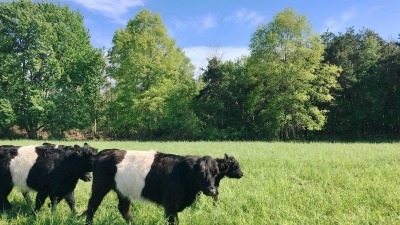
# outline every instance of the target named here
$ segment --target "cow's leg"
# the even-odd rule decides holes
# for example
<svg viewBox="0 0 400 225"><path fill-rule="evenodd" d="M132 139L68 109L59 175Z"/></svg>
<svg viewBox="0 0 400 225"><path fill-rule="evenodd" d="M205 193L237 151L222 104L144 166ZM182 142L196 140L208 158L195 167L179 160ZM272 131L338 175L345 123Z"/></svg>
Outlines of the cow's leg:
<svg viewBox="0 0 400 225"><path fill-rule="evenodd" d="M0 184L0 212L11 209L12 207L10 203L7 198L11 191L13 187L12 184L8 184L2 183L4 184Z"/></svg>
<svg viewBox="0 0 400 225"><path fill-rule="evenodd" d="M75 202L74 193L73 191L71 192L66 194L65 199L70 208L72 213L76 214L77 212L75 206Z"/></svg>
<svg viewBox="0 0 400 225"><path fill-rule="evenodd" d="M128 223L133 224L135 223L132 220L131 210L130 205L131 201L127 198L123 196L119 193L117 193L119 201L118 208L118 209L123 217Z"/></svg>
<svg viewBox="0 0 400 225"><path fill-rule="evenodd" d="M29 195L29 192L23 191L22 194L24 199L27 204L31 204L32 203L31 199Z"/></svg>
<svg viewBox="0 0 400 225"><path fill-rule="evenodd" d="M53 206L53 204L58 205L62 199L62 198L57 197L59 196L54 196L54 201L51 201L48 203L48 207L52 208ZM51 195L50 198L51 199L52 199Z"/></svg>
<svg viewBox="0 0 400 225"><path fill-rule="evenodd" d="M35 205L34 213L38 212L43 205L45 201L48 196L48 194L42 192L38 192L36 196L36 200Z"/></svg>
<svg viewBox="0 0 400 225"><path fill-rule="evenodd" d="M57 208L58 201L58 197L55 195L51 195L50 198L50 203L52 212L55 212Z"/></svg>
<svg viewBox="0 0 400 225"><path fill-rule="evenodd" d="M167 207L169 206L165 207L165 214L166 220L167 220L169 224L179 224L178 213L176 209L174 208L176 207Z"/></svg>
<svg viewBox="0 0 400 225"><path fill-rule="evenodd" d="M111 189L112 188L108 185L105 185L101 183L98 184L94 183L92 185L92 191L91 196L89 200L87 209L85 213L86 213L86 224L92 224L93 218L94 215L102 201L105 196Z"/></svg>
<svg viewBox="0 0 400 225"><path fill-rule="evenodd" d="M212 198L213 196L213 200L214 204L217 204L219 199L218 200L218 195L213 195Z"/></svg>

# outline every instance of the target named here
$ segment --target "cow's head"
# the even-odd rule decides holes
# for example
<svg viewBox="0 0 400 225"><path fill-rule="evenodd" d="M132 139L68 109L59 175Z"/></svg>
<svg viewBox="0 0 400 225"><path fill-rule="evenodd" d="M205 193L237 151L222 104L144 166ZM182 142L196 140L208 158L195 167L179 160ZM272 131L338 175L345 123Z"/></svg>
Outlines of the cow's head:
<svg viewBox="0 0 400 225"><path fill-rule="evenodd" d="M216 161L212 158L208 156L204 156L204 157L198 159L195 168L197 176L196 177L196 182L202 192L206 195L211 196L218 195L218 191L215 185L215 181L216 177L219 173L218 165Z"/></svg>
<svg viewBox="0 0 400 225"><path fill-rule="evenodd" d="M228 156L226 153L223 160L218 160L218 165L220 173L225 175L230 178L236 178L238 179L242 177L243 176L243 172L241 170L239 163L233 156Z"/></svg>
<svg viewBox="0 0 400 225"><path fill-rule="evenodd" d="M85 151L86 157L90 158L89 159L89 171L91 172L87 172L81 175L80 179L86 182L87 182L91 181L92 177L91 173L94 159L98 152L98 150L90 146L86 143L84 143L83 150L84 153Z"/></svg>
<svg viewBox="0 0 400 225"><path fill-rule="evenodd" d="M73 153L79 160L79 166L82 173L80 177L82 180L86 181L85 179L91 180L90 179L90 175L88 172L92 172L92 167L94 159L97 154L98 150L90 146L86 143L81 147L77 145L76 144L73 148Z"/></svg>

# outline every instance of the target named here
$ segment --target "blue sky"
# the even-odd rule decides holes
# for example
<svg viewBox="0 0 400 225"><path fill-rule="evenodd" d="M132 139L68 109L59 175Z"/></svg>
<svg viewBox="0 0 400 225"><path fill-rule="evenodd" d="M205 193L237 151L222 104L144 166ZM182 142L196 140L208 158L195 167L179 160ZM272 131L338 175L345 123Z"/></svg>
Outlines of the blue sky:
<svg viewBox="0 0 400 225"><path fill-rule="evenodd" d="M111 47L114 32L120 28L124 28L128 20L132 19L141 10L146 9L154 13L159 13L168 30L170 37L176 40L177 46L183 49L192 62L198 68L206 65L206 58L211 55L217 50L224 60L233 59L248 53L248 47L251 36L260 24L271 22L275 14L287 8L293 8L298 14L305 15L312 26L315 33L322 33L328 29L334 33L343 32L348 28L353 26L357 30L365 27L373 30L386 40L392 40L397 39L400 32L400 0L394 0L274 0L159 0L50 0L61 5L68 4L72 10L78 10L84 17L84 22L90 33L92 43L95 47L107 49Z"/></svg>

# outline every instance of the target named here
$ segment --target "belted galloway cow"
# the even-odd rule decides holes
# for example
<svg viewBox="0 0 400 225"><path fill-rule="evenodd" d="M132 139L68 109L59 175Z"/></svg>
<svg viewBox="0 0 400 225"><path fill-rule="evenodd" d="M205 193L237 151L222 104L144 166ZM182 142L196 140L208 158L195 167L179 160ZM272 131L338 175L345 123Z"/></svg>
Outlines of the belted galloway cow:
<svg viewBox="0 0 400 225"><path fill-rule="evenodd" d="M88 173L92 171L92 162L94 157L97 153L97 149L91 147L85 143L83 147L77 145L73 146L69 146L45 144L40 146L0 146L0 211L11 209L11 205L7 198L13 188L16 187L26 196L27 192L33 191L37 192L34 211L37 212L42 206L47 198L50 197L52 210L55 210L58 202L63 199L66 200L72 212L75 212L75 201L73 193L79 179L89 180Z"/></svg>
<svg viewBox="0 0 400 225"><path fill-rule="evenodd" d="M183 156L158 152L153 150L149 151L130 151L114 149L100 151L93 163L93 179L91 196L88 203L88 207L86 212L86 223L91 224L95 213L104 197L110 190L114 190L117 194L119 202L118 208L124 219L128 222L133 222L130 210L131 200L138 199L148 200L163 206L165 213L165 217L170 224L178 224L178 212L182 211L194 202L198 193L202 191L205 195L212 196L219 194L214 184L216 177L220 172L219 167L225 167L219 164L210 156Z"/></svg>

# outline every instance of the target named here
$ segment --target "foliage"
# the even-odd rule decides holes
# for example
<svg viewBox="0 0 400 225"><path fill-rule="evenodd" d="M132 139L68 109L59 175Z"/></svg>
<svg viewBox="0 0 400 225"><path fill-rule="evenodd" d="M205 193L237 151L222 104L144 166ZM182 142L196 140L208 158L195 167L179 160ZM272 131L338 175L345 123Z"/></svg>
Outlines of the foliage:
<svg viewBox="0 0 400 225"><path fill-rule="evenodd" d="M333 100L331 92L336 86L336 77L340 69L335 66L322 63L324 47L319 36L311 32L311 27L307 22L305 16L297 15L292 9L286 9L275 16L272 22L260 25L252 37L250 45L251 55L249 61L249 72L258 85L253 92L251 98L252 110L260 123L260 131L268 138L275 139L279 138L286 139L297 136L301 132L309 130L321 130L326 122L327 109L322 107L321 103L327 103Z"/></svg>
<svg viewBox="0 0 400 225"><path fill-rule="evenodd" d="M15 120L15 115L11 104L9 100L5 99L0 99L0 130L10 128L10 127L13 123Z"/></svg>
<svg viewBox="0 0 400 225"><path fill-rule="evenodd" d="M217 57L209 57L207 66L198 80L194 80L194 67L184 53L169 36L160 16L144 9L128 22L126 27L115 32L112 47L105 58L100 49L95 49L90 45L88 32L79 13L70 11L68 7L46 2L33 2L28 0L0 1L0 137L12 137L11 131L19 128L26 131L29 138L37 138L39 131L49 132L52 137L63 137L63 132L72 129L87 131L93 127L105 137L120 139L157 140L294 140L292 139L400 140L400 42L392 40L386 41L373 31L366 28L359 31L349 28L343 33L326 32L320 36L313 33L307 18L290 9L277 13L271 22L260 25L251 37L249 56L230 61L223 61Z"/></svg>
<svg viewBox="0 0 400 225"><path fill-rule="evenodd" d="M109 53L110 66L108 71L110 75L116 82L113 92L115 96L115 101L109 103L110 116L106 119L111 120L113 131L121 137L133 137L142 139L163 138L169 138L186 139L187 135L193 135L196 131L196 119L190 103L197 91L192 77L194 69L189 60L180 49L176 47L175 40L169 38L165 27L162 23L161 17L157 14L153 14L145 9L137 14L135 18L129 21L125 29L116 30L113 40L113 46Z"/></svg>
<svg viewBox="0 0 400 225"><path fill-rule="evenodd" d="M378 103L383 105L379 107L381 107L383 115L380 116L380 124L378 131L391 136L400 134L400 90L399 86L400 82L400 45L393 42L389 42L383 46L383 54L379 61L379 70L382 74L384 80L382 88L383 90L383 94L382 99L378 99Z"/></svg>
<svg viewBox="0 0 400 225"><path fill-rule="evenodd" d="M357 34L353 28L349 28L344 34L340 33L336 35L329 33L324 34L327 46L325 53L325 60L344 68L339 77L340 89L334 92L335 98L334 104L332 104L330 117L325 132L348 138L373 137L379 135L389 135L398 134L399 130L395 128L398 123L398 116L392 113L399 110L395 99L399 99L399 93L396 86L399 81L396 68L398 65L396 59L400 55L399 47L394 43L388 43L384 41L375 33L368 29L360 30Z"/></svg>
<svg viewBox="0 0 400 225"><path fill-rule="evenodd" d="M250 139L255 134L249 129L251 120L248 114L247 97L251 89L251 85L248 77L246 65L246 58L239 59L232 61L223 62L215 56L208 60L208 65L201 77L204 86L201 89L199 95L195 98L196 112L199 118L202 123L203 139L222 140L227 140Z"/></svg>
<svg viewBox="0 0 400 225"><path fill-rule="evenodd" d="M72 128L86 128L94 121L96 96L102 83L102 72L104 64L101 51L92 47L89 42L89 35L83 24L83 18L79 13L70 11L68 7L63 7L49 3L20 0L0 3L0 65L0 83L2 87L2 98L9 101L15 117L16 124L27 131L29 138L36 138L39 130L49 131L55 135Z"/></svg>

